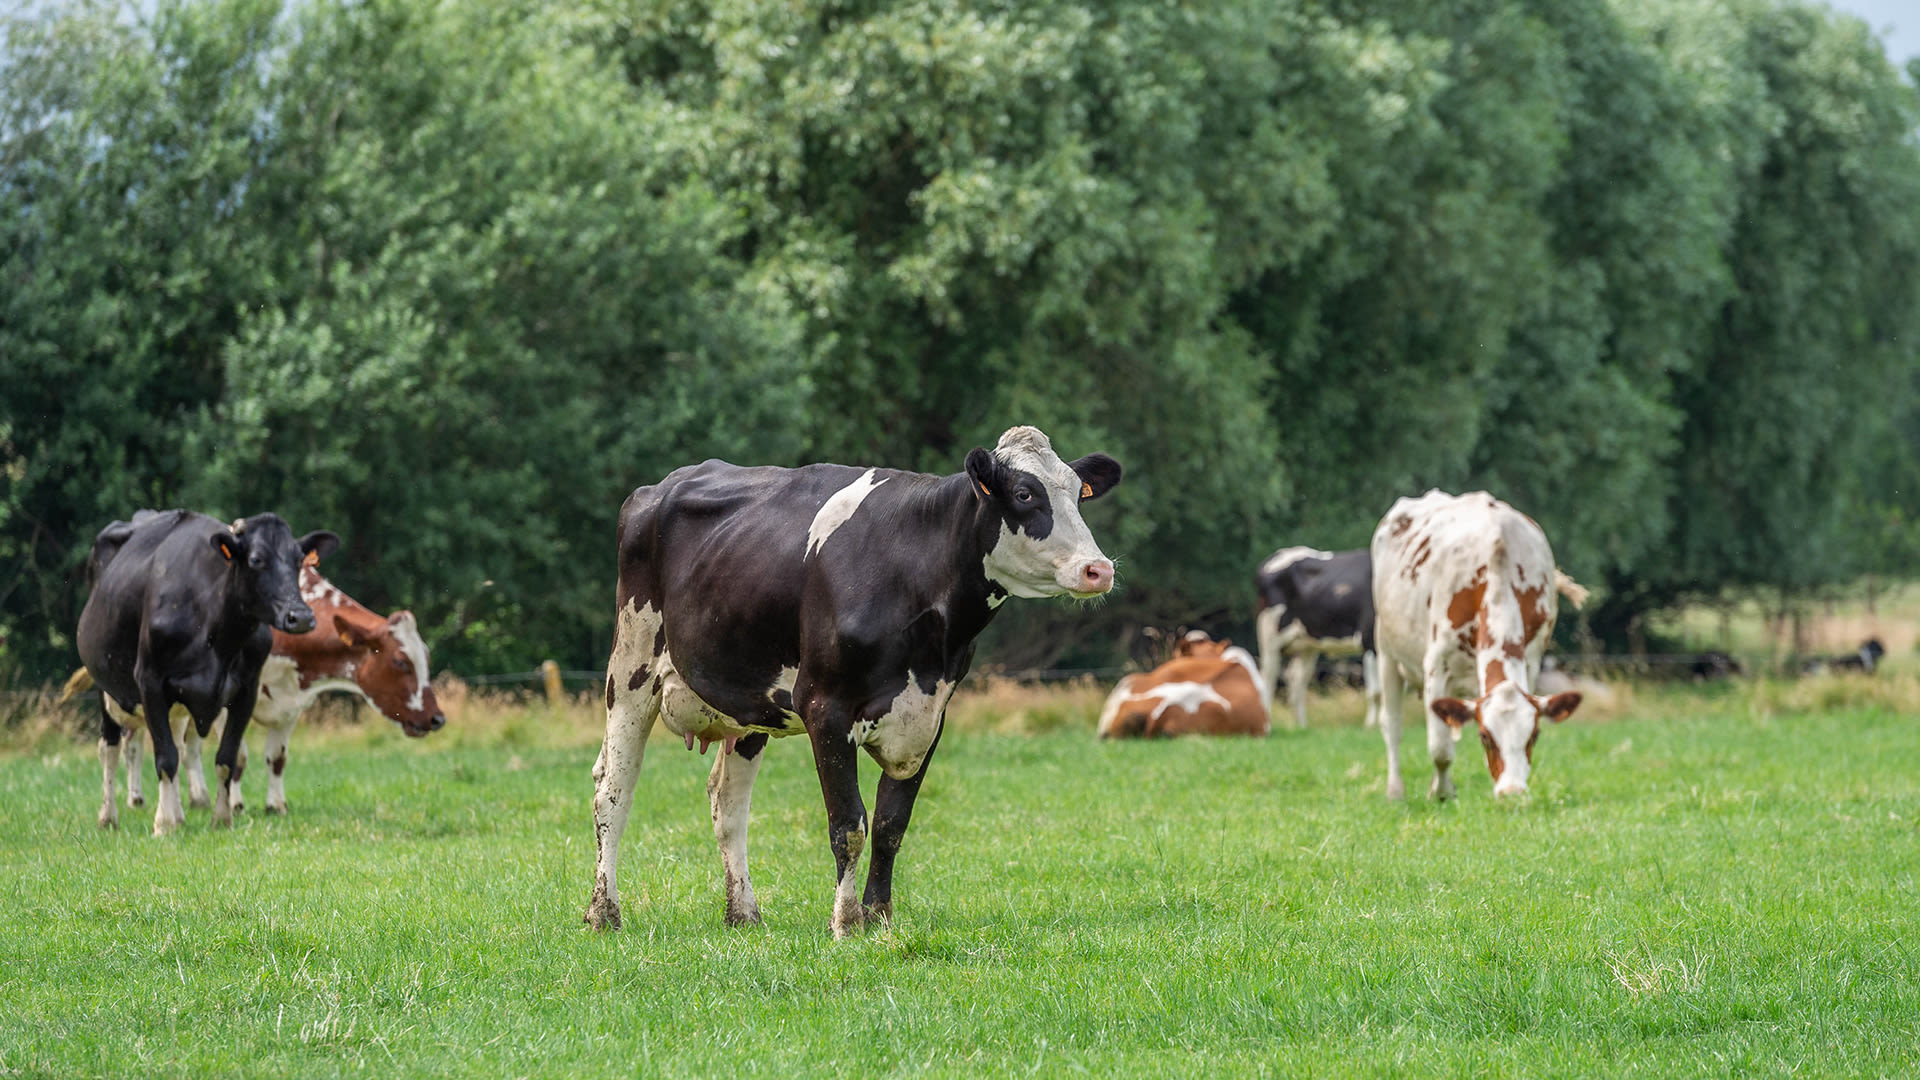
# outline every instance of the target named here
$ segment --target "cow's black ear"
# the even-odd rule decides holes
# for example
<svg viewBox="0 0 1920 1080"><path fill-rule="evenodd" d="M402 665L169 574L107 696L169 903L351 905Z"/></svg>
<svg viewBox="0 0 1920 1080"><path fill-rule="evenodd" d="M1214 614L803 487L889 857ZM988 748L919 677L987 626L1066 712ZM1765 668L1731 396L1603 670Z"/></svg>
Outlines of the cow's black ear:
<svg viewBox="0 0 1920 1080"><path fill-rule="evenodd" d="M210 538L210 545L230 563L243 556L246 550L244 540L223 529L214 533Z"/></svg>
<svg viewBox="0 0 1920 1080"><path fill-rule="evenodd" d="M1116 460L1102 453L1095 453L1072 462L1070 467L1082 481L1081 496L1082 500L1097 498L1113 488L1120 482L1123 470Z"/></svg>
<svg viewBox="0 0 1920 1080"><path fill-rule="evenodd" d="M317 530L302 537L298 543L307 564L312 564L333 553L339 547L340 539L335 533L325 530Z"/></svg>
<svg viewBox="0 0 1920 1080"><path fill-rule="evenodd" d="M1000 490L1000 465L992 452L977 446L969 452L965 462L965 468L973 484L977 496L991 498Z"/></svg>

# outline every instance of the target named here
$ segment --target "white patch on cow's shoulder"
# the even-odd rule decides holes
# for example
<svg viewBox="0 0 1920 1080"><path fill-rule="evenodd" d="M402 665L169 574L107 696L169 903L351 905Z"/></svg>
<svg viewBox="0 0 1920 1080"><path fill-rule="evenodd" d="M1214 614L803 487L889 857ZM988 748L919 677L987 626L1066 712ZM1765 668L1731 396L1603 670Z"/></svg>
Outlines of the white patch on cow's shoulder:
<svg viewBox="0 0 1920 1080"><path fill-rule="evenodd" d="M938 733L945 706L955 685L945 678L937 681L931 694L922 690L916 678L909 672L906 685L894 699L885 714L874 721L856 723L852 741L865 747L887 774L895 779L908 779L918 772Z"/></svg>
<svg viewBox="0 0 1920 1080"><path fill-rule="evenodd" d="M424 706L424 692L429 680L428 653L427 647L411 614L406 612L396 621L390 623L392 631L413 668L413 689L407 700L408 709L418 711Z"/></svg>
<svg viewBox="0 0 1920 1080"><path fill-rule="evenodd" d="M870 468L858 478L829 497L816 514L809 527L806 555L810 557L842 526L846 523L868 495L887 478L874 479L877 469Z"/></svg>
<svg viewBox="0 0 1920 1080"><path fill-rule="evenodd" d="M1159 701L1149 717L1157 721L1168 707L1177 707L1190 714L1196 713L1202 704L1212 702L1227 710L1231 710L1231 704L1208 683L1198 682L1169 682L1139 692L1136 696L1143 698L1153 698Z"/></svg>

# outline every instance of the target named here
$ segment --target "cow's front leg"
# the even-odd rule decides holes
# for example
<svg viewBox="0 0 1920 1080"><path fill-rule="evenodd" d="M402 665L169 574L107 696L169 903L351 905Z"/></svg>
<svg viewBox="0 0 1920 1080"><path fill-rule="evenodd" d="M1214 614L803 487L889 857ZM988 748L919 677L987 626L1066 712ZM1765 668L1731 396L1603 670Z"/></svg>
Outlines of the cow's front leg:
<svg viewBox="0 0 1920 1080"><path fill-rule="evenodd" d="M99 828L117 828L118 823L115 784L120 765L123 737L122 727L108 714L103 702L101 720L101 735L98 746L103 783L103 803L98 816ZM137 731L133 735L137 740Z"/></svg>
<svg viewBox="0 0 1920 1080"><path fill-rule="evenodd" d="M836 863L836 887L831 923L832 934L837 938L846 937L861 927L864 918L859 902L857 875L868 829L865 808L858 789L857 749L852 740L853 717L849 711L830 707L816 709L814 719L808 726L828 819L829 841Z"/></svg>
<svg viewBox="0 0 1920 1080"><path fill-rule="evenodd" d="M1401 692L1402 672L1396 661L1387 657L1380 665L1381 698L1380 727L1387 754L1388 771L1386 793L1388 798L1396 800L1404 798L1404 784L1400 759L1400 744L1402 725L1403 696Z"/></svg>
<svg viewBox="0 0 1920 1080"><path fill-rule="evenodd" d="M181 739L183 749L182 766L189 788L187 804L189 808L207 808L211 803L203 766L202 755L203 736L190 720L182 730L176 732L176 737Z"/></svg>
<svg viewBox="0 0 1920 1080"><path fill-rule="evenodd" d="M867 918L890 924L892 913L892 875L894 863L911 817L917 794L944 729L944 716L941 726L915 774L909 778L897 780L884 774L879 781L873 826L873 850L863 904Z"/></svg>
<svg viewBox="0 0 1920 1080"><path fill-rule="evenodd" d="M1432 702L1446 696L1448 681L1444 670L1429 659L1422 696L1423 712L1427 721L1428 746L1435 772L1430 788L1430 797L1443 801L1455 798L1456 790L1449 769L1454 759L1455 731L1432 709Z"/></svg>
<svg viewBox="0 0 1920 1080"><path fill-rule="evenodd" d="M257 671L255 677L239 687L229 702L216 756L216 787L213 808L213 824L218 827L230 826L232 822L235 789L241 773L244 736L252 715L258 692ZM204 737L216 717L209 717L203 722L196 718Z"/></svg>
<svg viewBox="0 0 1920 1080"><path fill-rule="evenodd" d="M1317 658L1315 654L1295 654L1288 659L1286 674L1290 704L1294 715L1296 728L1304 729L1308 726L1306 709L1308 686L1311 681Z"/></svg>
<svg viewBox="0 0 1920 1080"><path fill-rule="evenodd" d="M236 768L231 787L231 808L234 814L240 814L244 809L243 790L241 778L248 763L248 748L243 738L238 748Z"/></svg>
<svg viewBox="0 0 1920 1080"><path fill-rule="evenodd" d="M760 923L761 915L750 879L747 840L752 787L762 762L768 739L766 734L753 734L739 740L730 752L724 749L716 757L707 785L716 840L720 850L726 889L726 924L734 926Z"/></svg>
<svg viewBox="0 0 1920 1080"><path fill-rule="evenodd" d="M263 757L269 769L265 809L267 814L286 814L288 809L284 788L284 770L287 763L292 725L266 727L263 739Z"/></svg>
<svg viewBox="0 0 1920 1080"><path fill-rule="evenodd" d="M180 757L172 728L169 703L158 687L143 687L142 706L153 747L153 757L158 784L158 793L153 830L155 836L165 835L184 825L184 813L181 806L178 784Z"/></svg>
<svg viewBox="0 0 1920 1080"><path fill-rule="evenodd" d="M660 699L659 680L615 670L609 672L607 730L593 770L595 793L592 805L596 844L595 883L583 921L597 930L617 930L622 926L617 884L617 866L620 841L631 810L631 802L644 757L647 739L659 714Z"/></svg>

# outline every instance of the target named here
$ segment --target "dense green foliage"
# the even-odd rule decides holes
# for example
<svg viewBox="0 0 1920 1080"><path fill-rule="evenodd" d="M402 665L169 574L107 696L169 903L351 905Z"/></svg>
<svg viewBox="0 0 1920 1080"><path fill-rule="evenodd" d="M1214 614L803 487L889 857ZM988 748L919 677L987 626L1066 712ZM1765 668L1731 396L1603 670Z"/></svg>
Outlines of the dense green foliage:
<svg viewBox="0 0 1920 1080"><path fill-rule="evenodd" d="M1650 716L1604 724L1580 716L1543 734L1531 803L1497 806L1477 753L1462 761L1458 803L1386 802L1380 739L1355 725L1249 739L1094 745L1085 725L1038 738L950 733L929 775L900 864L896 927L836 944L827 931L833 871L806 746L776 743L754 794L753 867L766 924L729 931L702 783L710 760L657 740L638 788L623 868L627 929L599 936L578 922L591 885L590 717L571 747L478 740L461 719L426 742L408 742L383 723L367 738L295 739L291 814L212 832L204 810L164 841L145 835L149 812L126 811L119 834L95 829L99 774L90 748L70 743L0 758L0 1072L27 1077L621 1076L1285 1076L1664 1077L1909 1076L1920 1070L1919 731L1906 710L1858 707L1770 716L1746 690L1674 691Z"/></svg>
<svg viewBox="0 0 1920 1080"><path fill-rule="evenodd" d="M1542 520L1569 572L1604 589L1597 628L1612 635L1635 610L1742 584L1799 587L1911 564L1919 508L1920 102L1862 23L1797 0L1446 0L1010 4L600 0L559 14L533 3L163 0L154 10L63 4L5 22L0 69L0 664L34 680L66 669L91 535L142 505L186 505L225 515L269 509L347 538L331 574L368 603L418 609L442 662L468 671L604 661L614 513L626 492L692 460L874 462L946 472L1012 422L1038 423L1069 453L1113 452L1129 478L1092 516L1125 590L1097 612L1016 604L996 627L1002 659L1101 655L1138 622L1246 614L1256 558L1279 544L1360 545L1392 498L1431 486L1490 486Z"/></svg>

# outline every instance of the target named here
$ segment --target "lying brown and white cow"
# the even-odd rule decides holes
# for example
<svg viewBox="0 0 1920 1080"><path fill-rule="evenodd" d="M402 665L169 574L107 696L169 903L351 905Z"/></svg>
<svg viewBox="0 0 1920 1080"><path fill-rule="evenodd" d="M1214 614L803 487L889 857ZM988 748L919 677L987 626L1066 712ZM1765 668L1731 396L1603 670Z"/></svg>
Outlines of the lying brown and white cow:
<svg viewBox="0 0 1920 1080"><path fill-rule="evenodd" d="M1097 731L1099 737L1155 737L1191 734L1214 735L1267 735L1270 729L1269 702L1262 679L1251 655L1228 640L1214 641L1203 631L1192 631L1178 644L1173 658L1150 672L1125 675L1110 695L1101 714Z"/></svg>
<svg viewBox="0 0 1920 1080"><path fill-rule="evenodd" d="M314 612L316 629L306 634L273 633L272 650L262 670L251 725L264 730L264 756L270 768L265 811L283 814L287 808L283 778L291 732L304 712L323 692L340 691L357 695L399 725L408 736L423 737L445 724L429 682L429 652L410 610L383 617L350 598L309 563L299 570L300 597ZM189 806L200 807L210 804L201 758L201 738L177 708L173 726L176 738L184 738L183 763L189 786ZM144 801L140 764L141 741L137 736L125 743L128 806L141 806ZM124 728L138 731L140 711L126 713L109 696L106 711ZM232 810L242 809L238 779L245 767L246 751L242 743L232 796ZM79 671L68 690L85 689Z"/></svg>
<svg viewBox="0 0 1920 1080"><path fill-rule="evenodd" d="M1456 793L1449 771L1460 729L1476 721L1497 795L1525 794L1542 715L1558 723L1574 712L1582 698L1576 691L1543 698L1532 692L1557 615L1556 591L1580 605L1587 591L1557 570L1549 542L1536 522L1484 492L1455 496L1433 489L1421 497L1400 499L1382 520L1372 539L1373 584L1382 689L1382 729L1388 756L1388 797L1404 797L1399 751L1402 714L1401 683L1419 672L1435 775L1429 791L1434 798L1447 799ZM1449 696L1450 691L1471 687L1471 701Z"/></svg>

